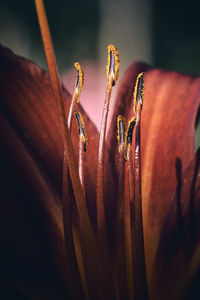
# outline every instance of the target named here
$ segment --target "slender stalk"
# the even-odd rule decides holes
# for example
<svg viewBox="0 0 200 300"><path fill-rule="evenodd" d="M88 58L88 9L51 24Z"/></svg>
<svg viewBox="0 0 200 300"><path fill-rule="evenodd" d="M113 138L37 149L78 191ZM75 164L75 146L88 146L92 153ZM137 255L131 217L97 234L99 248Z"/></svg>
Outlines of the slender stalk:
<svg viewBox="0 0 200 300"><path fill-rule="evenodd" d="M84 289L87 287L89 295L92 298L105 297L103 285L104 285L103 281L101 265L100 258L100 254L95 236L89 232L85 231L85 228L81 227L81 221L76 230L76 235L73 240L80 245L75 245L77 253L77 257L78 263L80 269L81 277ZM86 152L87 146L87 137L84 123L83 119L81 115L78 111L74 111L75 116L77 121L79 132L79 173L80 179L85 196L84 168L85 163L84 160L84 152ZM84 203L81 203L81 207L77 202L78 213L78 217L80 221L85 217L85 212L87 208L86 198L84 196ZM79 236L80 241L76 241ZM94 259L95 265L93 262Z"/></svg>
<svg viewBox="0 0 200 300"><path fill-rule="evenodd" d="M70 106L68 116L67 122L68 128L71 132L72 119L73 115L73 114L76 104L77 97L77 93L75 92L73 95Z"/></svg>
<svg viewBox="0 0 200 300"><path fill-rule="evenodd" d="M82 250L80 232L80 228L76 228L76 226L72 226L73 236L76 254L81 280L83 287L86 299L89 299L89 295L86 277L85 269ZM86 200L86 193L85 189L84 172L85 165L84 158L84 153L86 150L86 138L82 136L83 130L84 132L84 127L81 115L77 112L75 112L76 117L77 119L79 130L79 176L84 196L85 202ZM71 126L69 122L68 126Z"/></svg>
<svg viewBox="0 0 200 300"><path fill-rule="evenodd" d="M74 112L77 121L79 133L79 176L82 188L84 194L84 198L86 197L85 184L85 178L84 180L85 172L85 165L84 152L86 152L87 146L87 136L84 122L81 114L77 111Z"/></svg>
<svg viewBox="0 0 200 300"><path fill-rule="evenodd" d="M68 196L69 198L69 175L67 162L66 158L66 154L64 152L63 175L63 201L66 206L63 213L64 215L63 220L64 218L64 227L66 238L67 245L66 246L66 251L73 247L73 257L70 258L75 267L77 262L77 267L82 285L84 294L86 299L89 299L89 295L86 277L81 243L80 225L71 221L69 202ZM79 134L79 174L81 185L83 189L84 199L85 201L85 195L84 174L84 161L83 156L84 142L82 136ZM71 107L71 115L68 115L68 127L70 131L71 129L73 112L76 103L77 95L76 90L72 99L70 109ZM77 123L80 127L82 124L79 124L81 121ZM74 115L79 114L77 111ZM80 128L79 126L79 133L81 132ZM81 118L79 115L79 119ZM83 127L82 130L83 132ZM75 261L76 258L76 263Z"/></svg>
<svg viewBox="0 0 200 300"><path fill-rule="evenodd" d="M69 181L70 181L68 165L67 164L67 158L65 149L64 148L63 170L63 199L64 207L63 216L64 224L64 228L66 239L67 244L66 248L71 248L69 247L73 248L71 252L77 251L76 252L76 257L81 277L82 285L83 283L83 287L85 290L85 280L83 280L84 273L81 268L81 272L79 267L82 267L82 263L77 260L81 257L81 253L77 254L78 248L79 250L81 245L77 246L77 237L78 233L75 234L75 230L73 225L72 227L71 216L70 217L69 195ZM78 101L80 96L80 92L83 84L83 73L79 63L75 63L74 66L76 67L77 71L77 77L76 81L75 90L72 98L68 116L68 128L71 133L72 122L72 119L75 106L76 105ZM85 201L85 188L84 188L83 195ZM84 186L82 182L81 183L82 189ZM72 235L73 233L73 237L74 243L73 243L72 239ZM81 146L83 145L79 146L79 153L80 151L80 147L83 147ZM80 168L80 161L79 163L79 170ZM80 170L79 172L79 178L80 176ZM69 237L70 239L71 242L69 242ZM74 259L74 254L73 256L73 261ZM74 244L75 249L73 247Z"/></svg>
<svg viewBox="0 0 200 300"><path fill-rule="evenodd" d="M72 225L73 240L74 242L76 257L78 265L78 267L80 274L82 285L83 285L84 295L86 299L89 299L89 294L87 285L85 269L84 264L82 250L80 234L80 229L76 228L76 226Z"/></svg>
<svg viewBox="0 0 200 300"><path fill-rule="evenodd" d="M104 188L103 190L104 184L104 180L103 182L104 174L104 157L105 139L107 123L109 108L111 94L112 88L112 82L107 85L106 97L105 99L103 112L101 125L99 141L98 159L97 174L97 219L98 229L100 230L101 227L105 225L105 216L104 197Z"/></svg>
<svg viewBox="0 0 200 300"><path fill-rule="evenodd" d="M99 142L98 156L97 169L97 222L98 232L99 246L101 255L101 259L104 277L104 284L106 291L108 299L113 298L114 291L113 284L113 278L111 262L110 251L108 240L108 236L106 222L106 217L104 201L104 160L105 140L108 115L112 88L115 84L118 76L119 65L118 50L112 45L108 45L108 53L107 76L107 83L106 94L101 124Z"/></svg>
<svg viewBox="0 0 200 300"><path fill-rule="evenodd" d="M119 168L118 187L117 208L116 230L116 252L115 256L116 262L116 266L114 270L114 276L117 278L115 279L116 285L116 291L119 295L119 299L126 299L127 297L126 268L126 264L123 258L125 257L125 224L124 215L125 211L124 194L124 187L125 163L124 154L122 151L119 155Z"/></svg>
<svg viewBox="0 0 200 300"><path fill-rule="evenodd" d="M71 213L69 197L69 186L68 182L69 178L68 167L66 161L67 160L64 160L63 169L63 184L64 182L63 189L63 222L64 228L65 244L65 248L67 263L66 268L67 278L68 283L69 281L70 290L71 288L72 297L77 298L81 298L84 290L84 286L83 281L81 275L79 263L77 257L77 247L76 242L74 236L74 232L71 217ZM63 156L66 157L66 155Z"/></svg>
<svg viewBox="0 0 200 300"><path fill-rule="evenodd" d="M118 141L119 159L119 166L118 185L118 192L117 209L119 222L116 223L119 223L123 222L123 217L124 195L124 176L125 160L124 155L126 134L125 121L126 121L125 118L120 115L119 115L117 119L117 124L118 132L117 137Z"/></svg>
<svg viewBox="0 0 200 300"><path fill-rule="evenodd" d="M115 287L116 293L116 299L127 299L128 295L127 291L128 289L127 283L126 268L126 264L123 258L125 257L125 238L124 207L124 188L125 166L124 150L125 144L126 129L125 126L125 118L119 115L117 119L117 124L118 132L117 136L118 140L119 160L118 184L117 200L117 204L116 229L116 242L115 249L116 249L114 257L114 271L113 269Z"/></svg>
<svg viewBox="0 0 200 300"><path fill-rule="evenodd" d="M112 89L116 82L118 77L119 67L119 57L118 50L112 45L108 45L108 53L107 76L107 82L106 95L105 99L103 112L101 124L99 142L98 156L97 173L97 221L98 229L100 232L102 227L105 235L106 223L104 201L104 180L103 182L104 174L104 156L105 140L107 123L109 108Z"/></svg>
<svg viewBox="0 0 200 300"><path fill-rule="evenodd" d="M126 197L125 204L125 239L126 259L126 264L127 276L129 295L130 299L133 299L134 286L133 273L133 249L134 245L132 243L132 213L131 209L133 205L134 199L134 192L133 173L132 152L132 148L131 144L127 144L127 154L126 152L127 159L128 187L128 197Z"/></svg>
<svg viewBox="0 0 200 300"><path fill-rule="evenodd" d="M84 179L85 173L85 164L84 155L84 151L85 145L84 147L84 142L80 137L79 146L79 176L83 192L84 195L84 199L86 195L85 184L85 177Z"/></svg>
<svg viewBox="0 0 200 300"><path fill-rule="evenodd" d="M136 104L136 123L135 146L135 195L133 220L134 224L133 229L133 258L134 280L135 284L134 285L134 299L148 299L148 291L146 273L145 254L144 245L143 230L142 207L141 183L141 158L140 137L141 115L141 103L138 101Z"/></svg>

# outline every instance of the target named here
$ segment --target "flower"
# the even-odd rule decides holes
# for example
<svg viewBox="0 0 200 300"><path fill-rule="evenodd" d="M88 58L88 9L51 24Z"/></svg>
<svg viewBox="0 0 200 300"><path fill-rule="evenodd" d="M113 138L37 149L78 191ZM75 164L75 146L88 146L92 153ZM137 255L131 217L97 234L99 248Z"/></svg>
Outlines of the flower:
<svg viewBox="0 0 200 300"><path fill-rule="evenodd" d="M140 285L138 269L144 261L134 261L133 267L128 268L126 260L128 255L123 245L133 240L133 249L142 243L130 234L127 240L119 221L121 208L118 198L125 185L125 202L128 191L132 186L128 181L127 162L125 169L125 179L121 175L120 155L118 150L117 131L117 118L120 114L128 120L133 117L133 97L134 87L138 74L144 71L144 95L141 119L142 197L144 241L148 287L148 294L151 299L191 299L198 290L200 257L199 250L199 210L200 188L199 151L194 152L194 127L200 102L200 78L167 71L152 69L147 64L135 63L129 67L120 82L115 107L104 150L103 191L106 216L100 231L98 225L98 204L96 200L96 185L98 158L98 145L99 133L78 103L77 109L82 115L87 133L87 152L85 158L85 199L87 204L79 203L74 195L74 185L68 174L64 178L67 188L68 201L63 203L62 184L63 155L64 151L63 135L56 103L48 74L33 63L14 55L10 50L0 47L0 96L1 144L0 149L1 165L0 180L1 202L0 214L1 226L1 290L5 298L62 299L69 297L73 299L116 299L117 295L122 299L133 297L130 285L133 276L133 286ZM72 123L71 138L76 159L79 157L79 136L75 117ZM65 111L69 111L71 96L62 86L62 94ZM138 224L137 219L130 218L133 233ZM124 207L126 221L128 218L127 202ZM89 221L85 209L88 209ZM128 269L133 274L126 273ZM136 294L136 300L141 295ZM141 286L138 293L142 293Z"/></svg>

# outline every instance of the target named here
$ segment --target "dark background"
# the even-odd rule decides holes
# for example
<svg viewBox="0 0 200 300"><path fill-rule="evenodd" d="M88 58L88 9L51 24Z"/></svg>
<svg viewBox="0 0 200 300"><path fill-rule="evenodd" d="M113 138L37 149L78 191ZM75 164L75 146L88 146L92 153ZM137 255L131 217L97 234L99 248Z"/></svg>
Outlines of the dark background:
<svg viewBox="0 0 200 300"><path fill-rule="evenodd" d="M152 29L152 53L150 62L153 66L193 74L200 74L200 19L199 2L174 0L162 1L151 1ZM59 69L61 73L67 68L76 60L90 59L94 61L98 59L98 40L100 21L104 17L101 12L101 2L97 0L78 0L74 1L58 0L49 0L45 2L57 59ZM26 0L17 1L9 0L4 1L0 0L0 43L12 47L14 51L22 55L27 56L41 65L44 65L44 57L38 25L35 12L34 1ZM123 22L126 22L126 16L122 16ZM124 1L121 1L121 5L124 5ZM20 46L24 44L24 49Z"/></svg>
<svg viewBox="0 0 200 300"><path fill-rule="evenodd" d="M97 57L97 38L99 15L98 1L90 0L78 0L74 1L58 0L47 0L45 4L49 23L57 59L59 70L62 72L65 68L70 66L78 58L80 61L85 58L96 59ZM0 43L7 44L8 46L13 45L15 52L19 52L22 51L22 55L24 54L17 41L13 42L13 32L17 25L20 32L19 43L24 43L28 40L28 46L29 58L42 65L44 64L45 59L41 42L41 38L35 9L34 0L22 0L18 1L8 0L4 1L0 0L0 30L4 32L0 34Z"/></svg>
<svg viewBox="0 0 200 300"><path fill-rule="evenodd" d="M200 1L180 1L176 0L160 1L156 0L154 3L153 33L154 31L153 56L154 65L162 68L171 69L193 74L200 74Z"/></svg>

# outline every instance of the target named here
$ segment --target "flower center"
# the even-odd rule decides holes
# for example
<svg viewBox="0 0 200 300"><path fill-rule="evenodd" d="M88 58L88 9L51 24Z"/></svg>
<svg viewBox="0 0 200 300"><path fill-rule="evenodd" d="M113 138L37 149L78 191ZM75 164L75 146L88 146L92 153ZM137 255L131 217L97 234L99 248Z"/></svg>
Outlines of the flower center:
<svg viewBox="0 0 200 300"><path fill-rule="evenodd" d="M61 88L50 34L44 5L42 0L35 0L38 18L47 62L52 86L58 106L60 121L60 126L63 138L64 146L63 177L63 193L64 213L65 235L69 242L66 247L66 257L74 260L69 264L78 270L85 298L90 299L107 299L113 297L117 299L124 299L128 288L128 299L148 299L143 233L142 210L141 181L140 129L143 100L144 80L144 73L140 73L137 78L133 98L133 117L128 121L127 130L125 117L118 116L117 120L119 152L118 197L117 202L116 235L115 242L117 246L111 249L107 232L107 226L104 202L104 164L105 142L108 115L112 89L117 81L119 70L119 52L112 44L108 46L107 80L106 93L99 138L99 144L97 164L97 191L96 195L97 213L97 234L92 226L86 203L84 162L87 142L86 130L82 116L75 108L79 100L84 77L82 68L78 62L74 64L77 70L76 84L67 119L64 107ZM73 116L77 119L79 134L79 158L77 163L74 153L71 138L71 128ZM69 210L69 183L71 179L77 208L78 220L71 220ZM132 151L132 141L135 128L135 151ZM68 284L73 298L74 292L74 285ZM128 194L125 188L126 177L128 180Z"/></svg>

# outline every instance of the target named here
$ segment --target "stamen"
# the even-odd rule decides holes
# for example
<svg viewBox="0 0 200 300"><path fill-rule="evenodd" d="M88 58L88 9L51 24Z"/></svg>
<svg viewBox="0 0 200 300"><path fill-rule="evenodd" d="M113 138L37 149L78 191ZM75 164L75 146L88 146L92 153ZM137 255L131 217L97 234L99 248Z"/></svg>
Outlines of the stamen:
<svg viewBox="0 0 200 300"><path fill-rule="evenodd" d="M70 222L70 217L69 194L69 181L70 183L69 171L67 161L67 156L64 148L63 169L63 195L62 193L63 201L63 217L64 225L65 239L67 244L66 248L68 249L70 248L69 243L73 247L70 253L76 252L73 256L77 261L77 267L78 267L82 283L84 289L86 292L86 287L84 277L84 272L81 259L82 257L80 252L81 246L79 245L77 246L78 242L76 238L77 234L75 235L73 226ZM77 78L76 82L74 95L73 95L69 111L68 118L68 128L71 132L72 119L74 108L76 103L79 98L81 89L83 84L83 73L81 67L79 63L74 63L77 70ZM79 177L82 188L84 199L85 201L85 194L84 173L84 167L82 161L82 154L80 154L82 147L82 142L79 146ZM71 243L68 241L70 237ZM73 240L71 239L73 234Z"/></svg>
<svg viewBox="0 0 200 300"><path fill-rule="evenodd" d="M108 293L108 290L112 295L112 289L110 284L113 280L111 270L109 250L108 238L108 234L106 224L106 219L104 199L104 158L105 140L107 123L109 108L112 89L113 86L116 82L118 73L119 65L119 61L116 48L109 46L108 49L107 81L106 94L101 124L99 142L98 156L97 171L97 224L98 232L99 246L103 263L104 280L106 289ZM112 67L112 72L109 72L110 66L110 55L111 47L114 54L115 64L115 68Z"/></svg>
<svg viewBox="0 0 200 300"><path fill-rule="evenodd" d="M83 152L83 150L86 151L87 143L87 138L85 129L85 125L83 119L81 115L78 111L74 111L75 116L77 121L79 133L79 176L84 196L85 201L86 201L85 180L84 182L85 166ZM86 299L89 299L89 295L88 290L86 276L83 257L81 242L80 243L81 238L80 234L80 230L79 226L75 225L75 227L73 224L72 228L74 244L76 255L77 262L80 274L80 276L83 287L85 294Z"/></svg>
<svg viewBox="0 0 200 300"><path fill-rule="evenodd" d="M134 109L136 112L136 123L135 146L135 156L134 158L135 174L134 178L135 182L135 197L133 213L134 226L133 227L133 257L134 281L134 291L135 299L141 298L142 299L148 299L148 293L146 273L145 253L144 246L143 228L142 209L141 181L141 158L140 137L141 117L141 113L143 101L144 77L144 73L140 73L137 78L135 90L134 95Z"/></svg>
<svg viewBox="0 0 200 300"><path fill-rule="evenodd" d="M115 85L118 78L119 70L119 55L118 51L113 45L109 45L108 48L108 56L107 73L107 79L109 83L110 81L113 87Z"/></svg>
<svg viewBox="0 0 200 300"><path fill-rule="evenodd" d="M83 119L81 115L78 111L75 111L74 113L77 121L79 132L79 176L83 191L83 192L85 196L85 183L84 179L85 169L84 155L83 155L87 148L87 137L86 133L85 126Z"/></svg>
<svg viewBox="0 0 200 300"><path fill-rule="evenodd" d="M74 65L77 70L77 74L75 86L75 90L73 95L70 107L68 117L68 127L71 131L72 118L74 109L75 109L75 105L79 102L80 94L84 81L84 74L82 69L78 61Z"/></svg>
<svg viewBox="0 0 200 300"><path fill-rule="evenodd" d="M102 226L105 227L105 213L104 202L103 188L104 182L103 183L104 171L104 155L105 139L107 123L109 107L112 88L113 86L116 82L118 76L119 66L119 61L118 52L116 48L112 45L108 45L108 53L107 76L107 86L103 112L100 131L99 144L98 156L97 175L97 218L98 228L99 230Z"/></svg>
<svg viewBox="0 0 200 300"><path fill-rule="evenodd" d="M143 72L141 73L137 76L134 92L134 99L133 110L135 114L136 112L136 108L138 103L140 103L141 107L142 110L143 101L144 85L144 74Z"/></svg>
<svg viewBox="0 0 200 300"><path fill-rule="evenodd" d="M127 282L126 265L126 261L121 257L126 257L125 234L125 224L124 215L125 211L124 194L125 161L124 156L124 150L126 134L126 127L125 125L126 121L123 116L119 115L117 118L117 137L118 141L119 159L118 185L117 198L117 206L116 211L117 209L116 226L116 255L115 259L114 280L116 292L116 298L121 299L127 299Z"/></svg>

